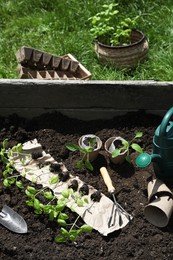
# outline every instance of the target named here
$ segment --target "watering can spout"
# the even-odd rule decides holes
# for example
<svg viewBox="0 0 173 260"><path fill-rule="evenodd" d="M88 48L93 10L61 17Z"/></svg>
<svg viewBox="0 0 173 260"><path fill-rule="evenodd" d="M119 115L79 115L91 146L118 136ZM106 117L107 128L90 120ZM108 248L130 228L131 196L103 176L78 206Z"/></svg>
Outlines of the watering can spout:
<svg viewBox="0 0 173 260"><path fill-rule="evenodd" d="M136 163L137 167L142 168L144 168L150 165L151 162L157 162L157 163L161 162L161 156L158 154L151 154L151 155L147 153L141 153L136 159Z"/></svg>

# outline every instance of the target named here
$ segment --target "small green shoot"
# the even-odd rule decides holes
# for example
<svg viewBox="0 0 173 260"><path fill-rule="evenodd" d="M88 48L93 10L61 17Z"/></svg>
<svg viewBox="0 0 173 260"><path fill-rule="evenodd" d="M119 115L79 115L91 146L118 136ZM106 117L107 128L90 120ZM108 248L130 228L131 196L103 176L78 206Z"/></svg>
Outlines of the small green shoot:
<svg viewBox="0 0 173 260"><path fill-rule="evenodd" d="M112 154L112 158L114 158L121 154L123 151L127 150L126 160L130 163L131 163L130 149L132 149L139 153L142 153L143 151L143 150L139 144L133 142L137 138L139 138L143 136L143 133L141 132L137 132L132 140L129 141L129 142L125 140L122 140L122 146L120 147L115 148L115 149Z"/></svg>
<svg viewBox="0 0 173 260"><path fill-rule="evenodd" d="M93 171L93 167L90 161L89 157L89 153L93 152L94 151L94 147L96 143L96 138L94 137L95 138L90 138L88 142L88 148L83 148L76 144L71 143L67 144L66 143L66 148L71 151L73 152L78 151L80 151L81 154L83 154L82 159L78 160L76 165L78 169L82 169L85 168L91 171Z"/></svg>

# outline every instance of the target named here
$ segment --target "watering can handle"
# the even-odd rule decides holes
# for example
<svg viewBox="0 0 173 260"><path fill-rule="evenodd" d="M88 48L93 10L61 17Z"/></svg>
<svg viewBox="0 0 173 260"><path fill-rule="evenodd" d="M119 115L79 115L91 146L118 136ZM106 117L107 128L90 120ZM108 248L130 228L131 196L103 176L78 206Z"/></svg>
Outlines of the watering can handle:
<svg viewBox="0 0 173 260"><path fill-rule="evenodd" d="M161 136L165 136L166 134L167 125L168 125L170 119L173 114L173 107L171 107L167 112L164 117L161 123L160 128L159 135Z"/></svg>

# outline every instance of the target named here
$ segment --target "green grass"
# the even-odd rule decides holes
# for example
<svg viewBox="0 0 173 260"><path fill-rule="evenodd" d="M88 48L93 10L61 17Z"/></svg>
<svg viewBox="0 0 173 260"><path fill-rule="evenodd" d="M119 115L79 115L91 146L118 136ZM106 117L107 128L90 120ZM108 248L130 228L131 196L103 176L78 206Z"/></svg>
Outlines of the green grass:
<svg viewBox="0 0 173 260"><path fill-rule="evenodd" d="M173 9L172 0L118 0L120 9L125 16L133 16L140 15L138 28L144 32L148 39L150 48L149 53L149 59L138 67L133 71L129 72L125 70L117 70L114 68L109 68L99 63L96 57L93 46L93 40L89 30L91 25L88 19L101 9L103 0L20 0L16 1L12 0L0 0L0 78L17 78L17 61L15 55L16 51L22 46L28 46L52 53L58 55L62 55L70 53L86 67L92 74L92 79L103 80L148 80L150 79L164 81L169 81L173 80ZM113 0L104 0L104 3L111 3Z"/></svg>

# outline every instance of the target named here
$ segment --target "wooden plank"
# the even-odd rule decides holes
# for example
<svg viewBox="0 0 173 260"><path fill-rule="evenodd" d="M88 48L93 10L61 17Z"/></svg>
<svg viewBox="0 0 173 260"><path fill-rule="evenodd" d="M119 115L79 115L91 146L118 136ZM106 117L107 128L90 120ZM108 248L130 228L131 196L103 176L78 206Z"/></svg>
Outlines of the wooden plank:
<svg viewBox="0 0 173 260"><path fill-rule="evenodd" d="M25 110L28 109L33 111L42 110L48 111L49 110L55 110L65 112L73 111L74 116L76 111L80 114L84 113L84 117L89 118L90 115L93 119L95 114L96 118L103 117L103 112L105 110L104 117L107 112L107 117L109 117L109 111L111 116L117 111L126 111L141 110L157 112L158 111L166 111L173 106L173 82L140 81L97 81L89 80L90 81L75 80L77 81L69 80L13 80L5 79L0 81L0 113L3 113L4 108L10 114L13 109Z"/></svg>

